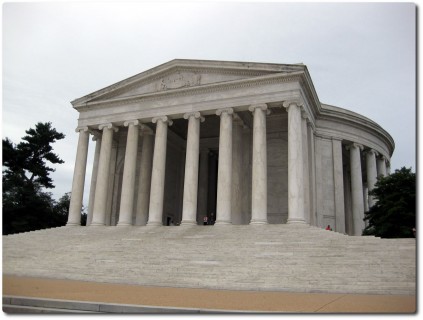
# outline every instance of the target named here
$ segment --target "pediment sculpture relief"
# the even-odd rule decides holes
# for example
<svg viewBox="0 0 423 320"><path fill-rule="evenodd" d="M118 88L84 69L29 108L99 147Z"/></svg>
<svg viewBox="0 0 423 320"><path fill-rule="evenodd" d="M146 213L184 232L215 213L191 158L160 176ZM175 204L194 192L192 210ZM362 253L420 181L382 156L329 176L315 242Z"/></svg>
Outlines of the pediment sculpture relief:
<svg viewBox="0 0 423 320"><path fill-rule="evenodd" d="M166 90L200 85L201 79L201 74L197 74L190 72L177 72L163 78L159 82L157 86L157 91L161 91Z"/></svg>

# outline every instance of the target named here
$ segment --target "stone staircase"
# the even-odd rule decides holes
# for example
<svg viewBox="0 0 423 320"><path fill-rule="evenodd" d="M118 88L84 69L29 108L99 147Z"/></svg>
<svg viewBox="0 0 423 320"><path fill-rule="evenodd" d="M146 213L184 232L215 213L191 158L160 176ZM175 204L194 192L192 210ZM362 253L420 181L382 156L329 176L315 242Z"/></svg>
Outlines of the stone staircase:
<svg viewBox="0 0 423 320"><path fill-rule="evenodd" d="M3 274L103 282L163 286L243 290L266 290L300 292L380 294L416 294L416 239L382 239L374 237L352 237L314 227L283 225L255 225L148 227L63 227L7 236L3 236Z"/></svg>

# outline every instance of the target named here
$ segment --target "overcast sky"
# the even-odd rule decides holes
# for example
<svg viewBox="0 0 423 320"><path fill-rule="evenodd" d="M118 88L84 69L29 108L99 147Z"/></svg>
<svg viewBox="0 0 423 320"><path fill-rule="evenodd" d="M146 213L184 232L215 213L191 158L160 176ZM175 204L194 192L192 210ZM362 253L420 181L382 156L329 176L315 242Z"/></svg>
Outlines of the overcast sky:
<svg viewBox="0 0 423 320"><path fill-rule="evenodd" d="M403 3L343 3L313 4L277 3L137 3L3 3L3 97L2 134L18 144L25 131L39 122L51 121L55 128L66 135L65 139L55 144L54 149L66 163L57 166L53 177L56 187L53 193L56 198L71 190L72 179L78 136L75 132L78 114L71 106L70 101L173 59L177 58L280 63L287 64L300 62L306 64L321 102L345 108L366 116L379 124L393 136L396 146L391 163L392 171L403 166L416 168L416 52L415 5ZM84 203L87 204L94 146L91 142L88 162Z"/></svg>

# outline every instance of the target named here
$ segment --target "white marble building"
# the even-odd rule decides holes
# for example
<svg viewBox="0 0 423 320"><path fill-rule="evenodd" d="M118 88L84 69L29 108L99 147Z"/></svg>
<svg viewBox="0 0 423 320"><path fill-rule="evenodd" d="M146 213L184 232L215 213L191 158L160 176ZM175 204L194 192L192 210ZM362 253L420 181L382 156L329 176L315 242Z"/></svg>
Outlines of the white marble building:
<svg viewBox="0 0 423 320"><path fill-rule="evenodd" d="M67 226L79 226L86 169L87 164L93 166L87 224L91 226L126 226L185 225L202 224L205 216L215 223L214 228L229 224L278 224L285 223L308 224L325 228L328 224L337 232L360 236L364 225L364 213L374 200L367 195L374 185L378 175L389 174L389 162L394 149L394 142L391 136L376 123L356 113L320 102L306 66L302 64L277 64L190 60L176 59L73 101L72 105L79 112L78 127L79 137ZM94 163L86 164L90 135L95 143Z"/></svg>

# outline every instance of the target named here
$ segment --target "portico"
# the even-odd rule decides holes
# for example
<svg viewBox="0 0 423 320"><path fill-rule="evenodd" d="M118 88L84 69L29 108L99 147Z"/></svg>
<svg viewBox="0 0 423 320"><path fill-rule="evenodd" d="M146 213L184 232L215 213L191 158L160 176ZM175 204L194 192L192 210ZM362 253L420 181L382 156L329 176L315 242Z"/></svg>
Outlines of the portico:
<svg viewBox="0 0 423 320"><path fill-rule="evenodd" d="M216 228L231 224L308 224L323 227L329 224L338 232L359 236L364 226L364 202L363 183L372 191L378 175L387 175L386 165L394 149L394 143L390 135L374 122L350 111L324 104L319 101L306 66L301 64L291 65L189 60L174 60L76 100L71 103L79 113L78 128L79 136L68 226L80 225L79 214L81 209L87 158L89 134L96 140L87 222L88 226L141 226L174 225L189 226L203 223L204 216L215 223ZM375 203L370 196L367 203L371 206Z"/></svg>

